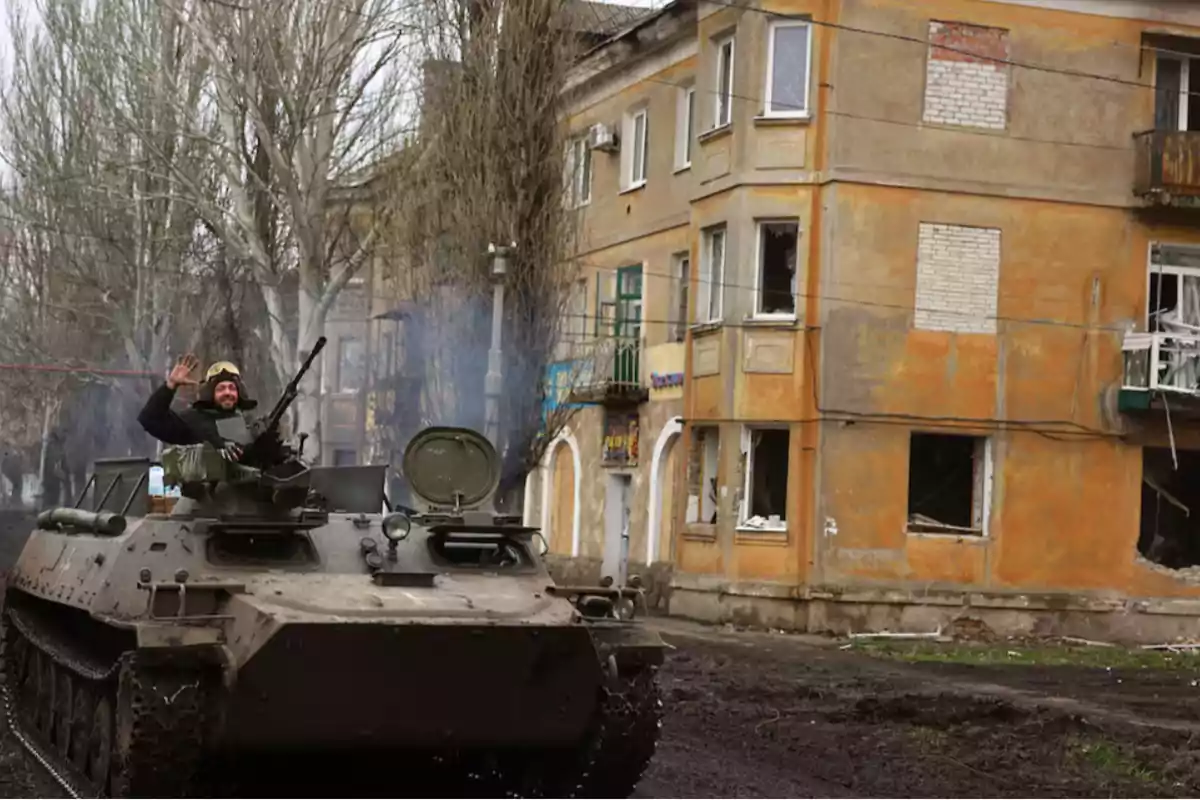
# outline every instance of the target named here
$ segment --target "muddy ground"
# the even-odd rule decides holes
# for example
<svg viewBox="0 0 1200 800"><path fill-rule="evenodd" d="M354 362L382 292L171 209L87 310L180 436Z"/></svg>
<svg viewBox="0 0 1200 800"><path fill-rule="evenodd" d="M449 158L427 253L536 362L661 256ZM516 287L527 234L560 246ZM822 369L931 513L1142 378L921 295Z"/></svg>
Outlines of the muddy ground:
<svg viewBox="0 0 1200 800"><path fill-rule="evenodd" d="M729 632L673 622L663 624L665 636L676 646L662 680L668 713L661 748L637 795L644 797L974 797L1192 797L1200 794L1200 753L1189 745L1200 729L1195 721L1200 691L1200 656L1127 652L1094 647L1040 648L1005 642L984 646L921 644L852 646L795 636ZM1033 663L1029 661L1075 661L1086 665Z"/></svg>
<svg viewBox="0 0 1200 800"><path fill-rule="evenodd" d="M853 644L813 638L709 628L672 620L653 620L673 647L661 679L667 716L658 753L635 797L1177 797L1200 796L1200 749L1188 746L1200 729L1195 719L1200 695L1200 655L1142 653L1092 647L1065 649L1010 642L990 644ZM6 734L0 740L0 797L60 797L64 795ZM325 786L280 787L277 774L268 781L267 796L327 796L345 784L333 775ZM258 790L237 796L263 796Z"/></svg>

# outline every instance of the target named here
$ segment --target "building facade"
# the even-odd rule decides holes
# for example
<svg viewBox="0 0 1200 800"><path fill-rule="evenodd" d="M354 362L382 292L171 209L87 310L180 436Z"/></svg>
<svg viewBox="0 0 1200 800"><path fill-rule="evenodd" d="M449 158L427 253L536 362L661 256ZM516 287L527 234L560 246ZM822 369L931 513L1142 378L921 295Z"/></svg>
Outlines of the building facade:
<svg viewBox="0 0 1200 800"><path fill-rule="evenodd" d="M579 569L621 577L655 563L673 614L807 630L933 629L969 615L1003 632L1078 632L1156 640L1200 629L1200 533L1189 514L1200 499L1196 358L1200 319L1193 286L1200 273L1200 85L1200 12L1188 4L1105 0L807 0L694 4L679 0L616 33L582 62L573 84L572 126L581 138L568 194L584 216L585 318L594 349L619 350L636 341L638 387L579 396L583 404L531 483L526 515L545 524L554 550ZM603 448L637 419L637 464L605 466ZM658 401L653 386L675 388L682 392Z"/></svg>

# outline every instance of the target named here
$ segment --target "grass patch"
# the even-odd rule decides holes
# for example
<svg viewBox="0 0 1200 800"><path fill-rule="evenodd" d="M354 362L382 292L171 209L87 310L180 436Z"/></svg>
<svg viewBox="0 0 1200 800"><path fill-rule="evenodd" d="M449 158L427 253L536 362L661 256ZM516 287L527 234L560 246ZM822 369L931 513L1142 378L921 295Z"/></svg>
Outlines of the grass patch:
<svg viewBox="0 0 1200 800"><path fill-rule="evenodd" d="M913 740L915 745L924 752L938 753L946 749L950 743L950 735L944 730L938 729L921 725L917 725L907 731L909 737Z"/></svg>
<svg viewBox="0 0 1200 800"><path fill-rule="evenodd" d="M850 651L875 657L910 662L934 662L982 665L1017 665L1131 668L1200 671L1200 655L1115 647L1077 646L1049 644L1028 645L1011 643L945 643L933 641L904 642L881 640L865 640L852 643Z"/></svg>
<svg viewBox="0 0 1200 800"><path fill-rule="evenodd" d="M1128 780L1143 784L1157 784L1165 781L1165 776L1140 762L1118 744L1102 739L1090 739L1073 737L1066 742L1066 754L1076 767L1093 772L1112 780Z"/></svg>

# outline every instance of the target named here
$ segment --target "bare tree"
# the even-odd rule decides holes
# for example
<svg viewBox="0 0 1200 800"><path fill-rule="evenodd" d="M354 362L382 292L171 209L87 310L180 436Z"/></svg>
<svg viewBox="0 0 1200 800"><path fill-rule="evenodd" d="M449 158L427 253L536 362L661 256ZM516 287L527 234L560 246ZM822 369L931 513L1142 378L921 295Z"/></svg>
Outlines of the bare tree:
<svg viewBox="0 0 1200 800"><path fill-rule="evenodd" d="M39 0L33 7L37 19L33 25L13 6L9 26L14 38L13 71L3 93L3 152L17 179L3 197L3 206L13 225L20 283L38 310L19 349L10 335L9 345L15 356L50 363L77 362L153 375L163 370L180 331L190 328L193 336L215 312L216 299L204 296L197 250L203 234L194 211L175 197L173 176L164 179L138 166L146 164L150 153L167 153L172 175L182 174L211 186L197 142L183 137L176 112L202 116L200 84L193 78L202 65L178 27L149 0ZM115 453L142 450L150 443L134 423L140 384L123 380L111 382L117 424L96 422L120 434L106 444ZM142 137L120 136L131 120L145 133ZM55 394L61 405L68 387L60 386ZM51 422L43 416L43 440Z"/></svg>
<svg viewBox="0 0 1200 800"><path fill-rule="evenodd" d="M571 5L558 0L504 0L492 3L431 3L424 37L425 73L418 165L406 178L410 189L396 234L410 274L402 291L414 300L415 361L421 365L422 422L484 427L484 383L490 339L493 281L488 244L515 245L505 280L505 315L502 338L504 388L501 405L502 498L519 484L568 415L566 405L547 414L545 376L560 337L564 309L578 269L570 258L579 221L564 204L564 159L563 84L577 50L567 23Z"/></svg>
<svg viewBox="0 0 1200 800"><path fill-rule="evenodd" d="M352 180L389 148L395 147L403 130L400 103L404 96L404 29L412 8L398 0L269 0L248 4L161 0L175 22L198 47L207 71L203 85L213 126L205 115L183 134L204 144L204 157L217 176L219 193L178 168L164 149L146 142L156 160L148 169L173 180L173 196L196 211L223 248L222 258L248 269L259 289L266 312L268 349L278 382L288 380L325 326L325 320L336 296L370 255L386 215L386 205L366 221L348 214L339 215L331 194L340 183ZM301 386L294 430L317 434L320 372L313 370ZM144 131L130 118L126 131L145 140ZM310 436L319 449L319 435Z"/></svg>

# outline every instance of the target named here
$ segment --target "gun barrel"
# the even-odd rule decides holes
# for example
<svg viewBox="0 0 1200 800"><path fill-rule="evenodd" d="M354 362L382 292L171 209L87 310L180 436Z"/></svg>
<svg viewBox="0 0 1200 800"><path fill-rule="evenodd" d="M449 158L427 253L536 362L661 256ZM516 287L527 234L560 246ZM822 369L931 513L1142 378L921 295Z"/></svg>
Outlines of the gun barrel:
<svg viewBox="0 0 1200 800"><path fill-rule="evenodd" d="M285 388L282 395L269 416L265 429L270 430L275 427L288 407L295 398L298 392L299 384L326 343L326 337L322 335L317 340L313 348L296 374Z"/></svg>

